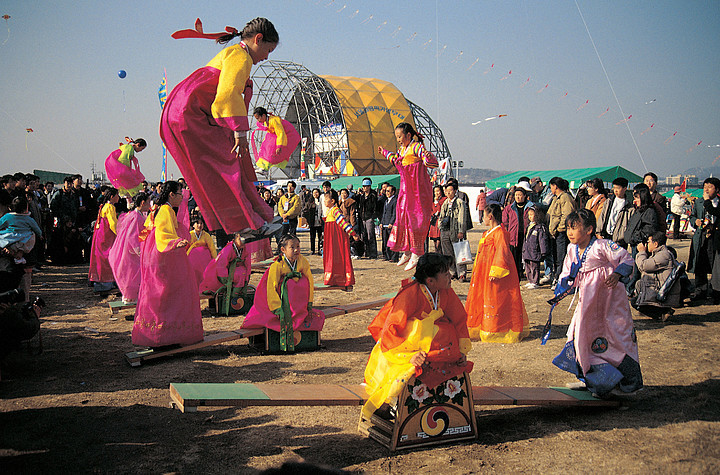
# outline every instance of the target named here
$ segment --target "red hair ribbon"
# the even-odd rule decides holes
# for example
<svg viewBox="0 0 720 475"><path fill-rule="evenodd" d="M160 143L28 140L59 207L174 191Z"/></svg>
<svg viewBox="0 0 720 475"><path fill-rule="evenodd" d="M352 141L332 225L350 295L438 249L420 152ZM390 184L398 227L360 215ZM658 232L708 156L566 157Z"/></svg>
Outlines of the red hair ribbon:
<svg viewBox="0 0 720 475"><path fill-rule="evenodd" d="M195 28L193 29L178 30L171 35L173 39L195 38L214 39L216 40L228 34L236 36L238 35L238 29L226 25L225 32L217 33L204 33L201 20L197 17L195 24Z"/></svg>

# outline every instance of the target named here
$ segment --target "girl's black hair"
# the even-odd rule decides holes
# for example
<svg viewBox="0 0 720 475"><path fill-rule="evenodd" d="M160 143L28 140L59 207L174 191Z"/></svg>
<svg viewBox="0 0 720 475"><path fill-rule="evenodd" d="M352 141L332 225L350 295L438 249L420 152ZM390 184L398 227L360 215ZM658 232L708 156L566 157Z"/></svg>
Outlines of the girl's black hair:
<svg viewBox="0 0 720 475"><path fill-rule="evenodd" d="M98 199L98 204L101 206L108 202L114 196L120 194L116 188L108 186L101 190L101 194Z"/></svg>
<svg viewBox="0 0 720 475"><path fill-rule="evenodd" d="M602 179L596 177L587 181L586 183L590 185L595 189L597 190L599 194L605 195L607 194L605 188L604 183Z"/></svg>
<svg viewBox="0 0 720 475"><path fill-rule="evenodd" d="M533 222L537 224L544 223L545 221L545 214L540 208L533 206L528 209L528 214L530 210L534 212L534 217Z"/></svg>
<svg viewBox="0 0 720 475"><path fill-rule="evenodd" d="M596 231L596 218L594 213L588 209L582 208L575 212L570 213L567 218L566 223L567 228L573 228L576 224L580 224L584 227L592 227L592 235L594 235Z"/></svg>
<svg viewBox="0 0 720 475"><path fill-rule="evenodd" d="M417 264L414 277L416 281L422 284L425 284L428 278L435 278L440 273L447 272L454 263L454 258L451 256L447 256L437 253L427 253L420 257Z"/></svg>
<svg viewBox="0 0 720 475"><path fill-rule="evenodd" d="M339 197L337 191L333 189L331 189L325 194L329 194L331 199L335 201L335 203L338 203L339 201Z"/></svg>
<svg viewBox="0 0 720 475"><path fill-rule="evenodd" d="M290 242L294 240L299 242L299 238L296 235L288 233L283 235L282 235L278 242L278 249L282 249L283 248Z"/></svg>
<svg viewBox="0 0 720 475"><path fill-rule="evenodd" d="M13 199L11 204L11 208L14 213L24 213L28 211L29 202L25 196L18 196Z"/></svg>
<svg viewBox="0 0 720 475"><path fill-rule="evenodd" d="M494 203L489 205L485 208L485 213L490 213L493 217L493 218L499 225L502 221L502 210L500 206Z"/></svg>
<svg viewBox="0 0 720 475"><path fill-rule="evenodd" d="M139 208L142 204L142 203L146 201L150 198L149 197L148 193L144 192L138 192L133 198L133 203L135 208Z"/></svg>
<svg viewBox="0 0 720 475"><path fill-rule="evenodd" d="M268 115L268 111L263 107L260 106L256 107L255 107L253 111L253 116L257 115L261 116L266 115Z"/></svg>
<svg viewBox="0 0 720 475"><path fill-rule="evenodd" d="M145 139L141 138L140 138L133 140L133 142L132 143L142 147L147 147L147 143Z"/></svg>
<svg viewBox="0 0 720 475"><path fill-rule="evenodd" d="M176 181L166 181L162 186L161 192L155 204L157 205L154 216L156 216L161 206L168 203L170 193L178 194L180 191L180 184Z"/></svg>
<svg viewBox="0 0 720 475"><path fill-rule="evenodd" d="M641 204L637 211L643 211L653 206L653 202L651 194L648 186L643 183L635 185L633 192L633 196L637 195L640 199Z"/></svg>
<svg viewBox="0 0 720 475"><path fill-rule="evenodd" d="M234 34L232 33L225 35L217 39L217 43L226 44L234 38L239 36L243 39L248 39L252 38L259 33L263 35L263 41L271 43L279 43L279 36L273 24L265 18L259 17L248 22L242 30Z"/></svg>
<svg viewBox="0 0 720 475"><path fill-rule="evenodd" d="M400 122L394 129L399 129L405 134L411 134L411 140L418 142L423 143L424 137L418 133L410 123L404 122Z"/></svg>

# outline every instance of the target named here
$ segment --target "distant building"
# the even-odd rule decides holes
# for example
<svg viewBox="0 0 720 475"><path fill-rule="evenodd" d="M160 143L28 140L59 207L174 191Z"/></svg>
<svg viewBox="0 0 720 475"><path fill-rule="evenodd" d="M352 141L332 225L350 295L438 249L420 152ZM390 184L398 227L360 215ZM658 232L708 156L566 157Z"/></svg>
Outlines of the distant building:
<svg viewBox="0 0 720 475"><path fill-rule="evenodd" d="M696 175L687 175L677 174L679 175L670 176L666 177L665 182L666 185L679 185L683 183L687 178L687 186L698 185L698 179Z"/></svg>

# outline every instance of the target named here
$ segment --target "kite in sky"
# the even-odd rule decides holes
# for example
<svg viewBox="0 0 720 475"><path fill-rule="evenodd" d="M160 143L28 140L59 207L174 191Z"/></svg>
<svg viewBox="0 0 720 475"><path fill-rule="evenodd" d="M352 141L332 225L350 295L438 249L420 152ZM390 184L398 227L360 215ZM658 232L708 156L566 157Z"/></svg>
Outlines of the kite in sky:
<svg viewBox="0 0 720 475"><path fill-rule="evenodd" d="M720 155L718 155L714 160L711 165L715 165L716 162L720 159Z"/></svg>
<svg viewBox="0 0 720 475"><path fill-rule="evenodd" d="M642 132L641 133L640 135L644 135L645 133L649 131L653 128L655 124L653 122L651 125Z"/></svg>
<svg viewBox="0 0 720 475"><path fill-rule="evenodd" d="M629 115L627 118L617 122L615 125L619 125L627 122L628 121L632 118L632 115Z"/></svg>
<svg viewBox="0 0 720 475"><path fill-rule="evenodd" d="M483 74L486 74L491 71L494 67L494 63L486 70L485 70Z"/></svg>
<svg viewBox="0 0 720 475"><path fill-rule="evenodd" d="M647 105L651 103L656 102L656 99L653 99L645 103Z"/></svg>
<svg viewBox="0 0 720 475"><path fill-rule="evenodd" d="M473 68L473 66L479 62L479 56L467 69L468 71Z"/></svg>
<svg viewBox="0 0 720 475"><path fill-rule="evenodd" d="M523 83L520 87L520 88L524 88L530 81L530 77L528 77L524 83L523 81Z"/></svg>
<svg viewBox="0 0 720 475"><path fill-rule="evenodd" d="M26 128L26 151L28 151L28 138L29 134L34 132L35 131L31 128Z"/></svg>
<svg viewBox="0 0 720 475"><path fill-rule="evenodd" d="M604 115L609 112L609 107L605 110L607 111L605 111L598 116L598 118L602 117Z"/></svg>
<svg viewBox="0 0 720 475"><path fill-rule="evenodd" d="M498 118L507 117L507 114L500 114L500 115L489 117L482 120L480 121L474 122L470 125L477 125L482 123L483 122L493 120Z"/></svg>
<svg viewBox="0 0 720 475"><path fill-rule="evenodd" d="M577 111L579 111L581 110L588 105L589 101L590 100L586 100L582 105L577 108ZM567 95L567 91L566 94L564 95Z"/></svg>
<svg viewBox="0 0 720 475"><path fill-rule="evenodd" d="M664 143L666 145L672 141L676 135L677 133L677 131L675 131L672 135L665 140Z"/></svg>
<svg viewBox="0 0 720 475"><path fill-rule="evenodd" d="M546 89L548 88L549 84L549 83L547 84L542 88L537 91L537 93L541 93Z"/></svg>
<svg viewBox="0 0 720 475"><path fill-rule="evenodd" d="M502 78L501 77L501 81L503 81L507 79L511 76L512 72L512 70L510 70L507 75Z"/></svg>
<svg viewBox="0 0 720 475"><path fill-rule="evenodd" d="M689 148L686 152L686 153L690 153L691 152L700 145L702 144L702 140L695 145Z"/></svg>
<svg viewBox="0 0 720 475"><path fill-rule="evenodd" d="M1 17L6 21L6 23L8 33L8 35L4 42L1 44L4 45L9 40L10 34L9 22L8 21L11 17L10 15L5 14Z"/></svg>

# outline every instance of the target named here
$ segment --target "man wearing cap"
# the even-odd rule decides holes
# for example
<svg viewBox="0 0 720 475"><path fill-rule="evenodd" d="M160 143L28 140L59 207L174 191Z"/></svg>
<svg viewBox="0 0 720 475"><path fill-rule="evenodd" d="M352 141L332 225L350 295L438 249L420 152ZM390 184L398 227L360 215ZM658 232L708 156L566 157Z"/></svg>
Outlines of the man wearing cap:
<svg viewBox="0 0 720 475"><path fill-rule="evenodd" d="M682 195L681 186L674 186L674 194L670 202L670 213L673 218L673 239L680 239L680 225L681 215L683 214L686 201Z"/></svg>
<svg viewBox="0 0 720 475"><path fill-rule="evenodd" d="M372 190L372 180L369 178L364 178L362 182L362 188L357 194L355 198L358 208L358 216L361 222L361 236L364 243L366 256L371 259L377 259L378 255L377 249L374 220L377 206L377 196L374 190Z"/></svg>

